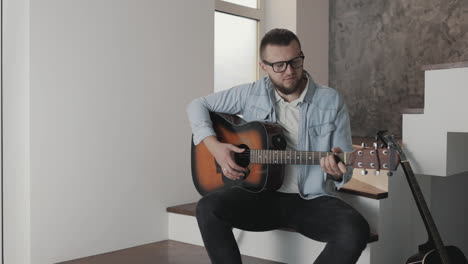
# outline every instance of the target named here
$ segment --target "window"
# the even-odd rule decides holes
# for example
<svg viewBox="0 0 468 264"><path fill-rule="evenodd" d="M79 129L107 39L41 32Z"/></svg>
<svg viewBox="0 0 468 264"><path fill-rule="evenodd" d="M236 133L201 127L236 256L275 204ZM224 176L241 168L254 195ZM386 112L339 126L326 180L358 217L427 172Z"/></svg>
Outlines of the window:
<svg viewBox="0 0 468 264"><path fill-rule="evenodd" d="M259 8L264 0L216 0L215 25L215 91L219 91L227 89L240 84L252 82L259 78L258 54L259 36L262 30L263 9Z"/></svg>

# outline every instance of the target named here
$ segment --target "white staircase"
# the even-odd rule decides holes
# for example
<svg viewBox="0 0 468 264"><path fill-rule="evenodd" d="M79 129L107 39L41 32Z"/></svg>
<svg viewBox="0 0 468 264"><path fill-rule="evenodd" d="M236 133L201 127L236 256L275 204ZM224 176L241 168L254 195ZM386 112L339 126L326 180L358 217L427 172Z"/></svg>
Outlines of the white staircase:
<svg viewBox="0 0 468 264"><path fill-rule="evenodd" d="M454 64L425 66L425 106L423 111L412 111L403 116L403 133L402 146L413 169L443 240L448 245L456 245L468 256L468 247L466 219L468 218L468 207L465 202L468 198L468 193L465 188L468 184L468 165L465 152L468 147L468 112L466 103L468 96L468 62ZM412 255L418 252L418 245L422 244L427 241L427 234L407 182L405 174L400 168L389 181L388 186L389 198L381 201L379 216L379 240L372 251L372 263L384 264L403 263Z"/></svg>

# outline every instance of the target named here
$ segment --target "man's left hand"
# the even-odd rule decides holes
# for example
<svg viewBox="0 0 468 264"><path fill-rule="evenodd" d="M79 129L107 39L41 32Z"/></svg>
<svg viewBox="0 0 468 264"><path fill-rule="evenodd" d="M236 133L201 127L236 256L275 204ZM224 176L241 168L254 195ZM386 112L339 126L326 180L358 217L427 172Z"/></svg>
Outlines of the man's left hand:
<svg viewBox="0 0 468 264"><path fill-rule="evenodd" d="M345 164L341 161L337 162L335 155L328 155L330 156L321 158L320 163L322 170L326 173L330 175L334 178L334 180L338 181L342 179L343 174L347 172L347 168ZM333 154L334 153L342 153L342 150L338 147L336 147L332 149Z"/></svg>

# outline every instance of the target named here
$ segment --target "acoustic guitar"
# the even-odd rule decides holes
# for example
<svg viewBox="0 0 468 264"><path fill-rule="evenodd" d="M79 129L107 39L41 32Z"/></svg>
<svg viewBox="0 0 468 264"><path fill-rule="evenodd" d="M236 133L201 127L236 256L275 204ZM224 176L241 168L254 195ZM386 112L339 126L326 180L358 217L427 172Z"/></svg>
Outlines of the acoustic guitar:
<svg viewBox="0 0 468 264"><path fill-rule="evenodd" d="M275 190L281 187L284 175L284 165L320 165L320 159L331 155L356 169L362 169L363 174L371 169L379 172L395 170L399 162L399 155L395 150L387 148L364 148L348 153L340 153L286 150L286 141L283 135L281 126L275 123L255 121L247 122L237 116L217 113L210 113L211 120L219 142L230 143L246 150L241 153L235 153L234 158L237 164L247 169L247 173L239 180L232 180L224 176L220 167L203 142L196 145L192 142L191 154L192 176L194 184L198 192L203 195L226 188L240 187L252 192L259 192L267 190Z"/></svg>
<svg viewBox="0 0 468 264"><path fill-rule="evenodd" d="M419 246L419 252L408 259L406 263L409 264L468 264L468 261L461 250L454 246L444 246L440 235L430 212L426 203L422 192L410 164L406 157L406 156L402 149L396 141L391 135L386 135L383 130L377 133L378 138L383 142L385 146L397 150L401 159L401 165L403 169L417 206L428 234L428 241L425 243Z"/></svg>

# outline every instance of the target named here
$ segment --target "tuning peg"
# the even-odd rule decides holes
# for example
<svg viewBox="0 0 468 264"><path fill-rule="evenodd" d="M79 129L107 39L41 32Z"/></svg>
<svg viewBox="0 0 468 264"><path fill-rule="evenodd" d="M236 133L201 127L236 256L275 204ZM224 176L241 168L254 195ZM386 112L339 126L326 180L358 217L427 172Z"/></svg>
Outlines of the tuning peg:
<svg viewBox="0 0 468 264"><path fill-rule="evenodd" d="M375 149L378 149L378 144L379 143L375 142L374 141L373 146Z"/></svg>
<svg viewBox="0 0 468 264"><path fill-rule="evenodd" d="M361 171L362 176L363 175L367 175L368 173L368 171L364 169Z"/></svg>
<svg viewBox="0 0 468 264"><path fill-rule="evenodd" d="M377 170L374 172L376 176L380 175L380 171L378 170Z"/></svg>
<svg viewBox="0 0 468 264"><path fill-rule="evenodd" d="M361 147L366 148L367 147L366 143L362 142L361 145Z"/></svg>
<svg viewBox="0 0 468 264"><path fill-rule="evenodd" d="M387 176L393 176L393 172L389 171L388 173L387 171Z"/></svg>

